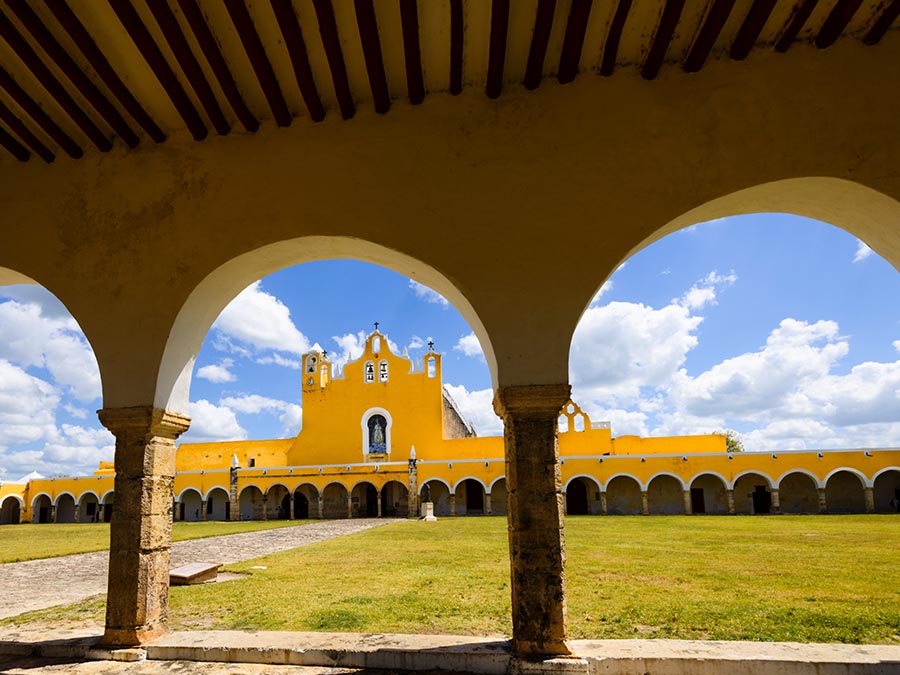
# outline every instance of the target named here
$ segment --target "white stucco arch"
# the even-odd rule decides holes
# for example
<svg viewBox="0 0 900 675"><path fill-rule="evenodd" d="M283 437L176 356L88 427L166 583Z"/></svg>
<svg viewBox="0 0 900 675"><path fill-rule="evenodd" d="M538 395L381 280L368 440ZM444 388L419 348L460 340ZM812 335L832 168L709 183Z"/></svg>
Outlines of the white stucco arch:
<svg viewBox="0 0 900 675"><path fill-rule="evenodd" d="M115 493L113 489L109 490L103 494L102 498L99 499L100 503L106 504L108 502L106 501L108 497L115 497Z"/></svg>
<svg viewBox="0 0 900 675"><path fill-rule="evenodd" d="M211 487L202 497L203 501L208 501L210 497L213 493L217 491L221 491L225 493L226 499L230 499L230 489L220 485Z"/></svg>
<svg viewBox="0 0 900 675"><path fill-rule="evenodd" d="M34 509L37 502L41 497L46 497L48 500L51 506L55 503L52 497L48 493L44 492L40 492L32 498L31 503L31 508Z"/></svg>
<svg viewBox="0 0 900 675"><path fill-rule="evenodd" d="M790 475L799 473L808 476L813 482L817 489L822 489L825 487L825 483L817 476L812 472L808 470L800 468L794 468L786 471L780 475L775 484L776 488L780 490L780 487L784 479Z"/></svg>
<svg viewBox="0 0 900 675"><path fill-rule="evenodd" d="M487 488L482 480L474 476L469 475L459 479L454 485L450 493L455 493L458 488L464 481L468 480L472 480L476 482L481 486L483 490L487 491Z"/></svg>
<svg viewBox="0 0 900 675"><path fill-rule="evenodd" d="M348 493L352 494L355 489L360 485L367 484L375 487L376 491L380 494L381 488L372 480L364 478L360 478L362 479L355 481L352 485L348 490Z"/></svg>
<svg viewBox="0 0 900 675"><path fill-rule="evenodd" d="M874 486L875 481L883 474L891 471L895 471L900 472L900 466L892 466L881 469L874 474L871 479L871 485Z"/></svg>
<svg viewBox="0 0 900 675"><path fill-rule="evenodd" d="M264 493L266 497L277 487L282 487L288 494L292 494L292 492L288 486L284 483L278 482L270 484Z"/></svg>
<svg viewBox="0 0 900 675"><path fill-rule="evenodd" d="M252 483L248 484L242 486L238 493L238 500L241 496L247 490L252 488L256 488L259 492L261 496L265 496L265 491L257 484Z"/></svg>
<svg viewBox="0 0 900 675"><path fill-rule="evenodd" d="M775 484L770 476L759 470L746 470L735 475L732 480L727 486L728 489L734 489L736 484L740 478L750 475L756 475L762 478L766 481L769 490L773 489Z"/></svg>
<svg viewBox="0 0 900 675"><path fill-rule="evenodd" d="M24 499L22 496L14 494L9 494L0 498L0 509L7 500L12 500L17 502L20 508L20 509L24 509L26 504Z"/></svg>
<svg viewBox="0 0 900 675"><path fill-rule="evenodd" d="M488 492L492 491L494 487L498 482L502 480L506 480L506 476L504 475L500 475L502 476L497 477L492 480L487 488Z"/></svg>
<svg viewBox="0 0 900 675"><path fill-rule="evenodd" d="M325 484L322 488L320 494L324 496L324 494L328 488L334 485L338 486L344 490L348 495L351 493L352 489L348 489L346 485L342 482L337 480L332 480Z"/></svg>
<svg viewBox="0 0 900 675"><path fill-rule="evenodd" d="M418 491L419 495L421 495L425 485L430 482L436 482L444 485L451 494L455 493L455 489L445 480L441 478L437 477L428 478L423 480L419 486Z"/></svg>
<svg viewBox="0 0 900 675"><path fill-rule="evenodd" d="M295 485L291 493L291 495L301 490L303 487L308 486L312 488L315 492L317 498L322 494L323 488L321 491L318 486L311 482L307 481L301 481Z"/></svg>
<svg viewBox="0 0 900 675"><path fill-rule="evenodd" d="M92 496L96 499L98 503L103 503L99 495L95 491L91 490L86 490L80 494L77 500L76 499L76 504L80 505L84 498L88 496ZM109 491L107 494L111 493L113 491Z"/></svg>
<svg viewBox="0 0 900 675"><path fill-rule="evenodd" d="M729 481L725 476L717 472L709 470L704 470L692 476L690 480L686 482L686 489L693 485L695 481L705 475L708 475L716 478L721 481L724 488L729 489Z"/></svg>
<svg viewBox="0 0 900 675"><path fill-rule="evenodd" d="M826 488L830 478L836 474L844 471L855 475L861 481L863 488L872 487L873 483L865 474L857 469L848 467L838 467L828 473L823 480L823 484Z"/></svg>
<svg viewBox="0 0 900 675"><path fill-rule="evenodd" d="M386 421L385 440L386 452L390 456L392 445L392 426L393 422L392 417L386 409L379 407L372 407L365 411L362 415L360 420L362 453L364 462L369 453L368 422L371 417L375 415L380 415L384 417Z"/></svg>
<svg viewBox="0 0 900 675"><path fill-rule="evenodd" d="M627 478L633 480L638 486L641 491L646 490L646 487L642 481L632 474L625 472L617 472L609 477L606 481L601 484L601 491L607 491L609 485L615 478Z"/></svg>
<svg viewBox="0 0 900 675"><path fill-rule="evenodd" d="M675 479L681 487L682 491L683 490L687 489L684 480L680 477L673 473L664 471L661 471L654 474L647 480L646 485L643 489L648 489L653 480L659 477L667 476Z"/></svg>
<svg viewBox="0 0 900 675"><path fill-rule="evenodd" d="M597 487L598 491L603 489L598 479L588 474L581 473L573 476L567 480L563 486L563 492L566 492L570 483L577 479L582 478L587 480Z"/></svg>
<svg viewBox="0 0 900 675"><path fill-rule="evenodd" d="M74 494L68 491L64 491L57 494L56 498L53 500L52 505L58 507L59 501L62 497L67 496L71 498L74 504L78 504L80 500L76 500Z"/></svg>
<svg viewBox="0 0 900 675"><path fill-rule="evenodd" d="M199 489L192 487L185 487L182 491L178 493L174 500L177 503L181 503L183 499L189 492L194 492L202 501L203 496Z"/></svg>

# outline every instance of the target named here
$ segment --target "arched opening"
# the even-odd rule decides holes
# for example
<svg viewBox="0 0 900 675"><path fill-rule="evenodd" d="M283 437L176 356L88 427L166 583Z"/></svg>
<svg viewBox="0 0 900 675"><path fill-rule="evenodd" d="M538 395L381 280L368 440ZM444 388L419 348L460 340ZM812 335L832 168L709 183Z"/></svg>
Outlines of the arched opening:
<svg viewBox="0 0 900 675"><path fill-rule="evenodd" d="M111 522L115 501L115 493L111 490L105 494L104 494L98 507L100 513L99 520L102 522Z"/></svg>
<svg viewBox="0 0 900 675"><path fill-rule="evenodd" d="M802 472L792 472L783 477L779 484L779 492L781 511L785 514L815 514L820 512L817 485L812 476Z"/></svg>
<svg viewBox="0 0 900 675"><path fill-rule="evenodd" d="M23 507L18 498L12 495L9 495L0 500L0 525L16 524L20 524Z"/></svg>
<svg viewBox="0 0 900 675"><path fill-rule="evenodd" d="M485 515L485 489L483 485L480 481L470 478L464 480L457 485L455 492L455 510L457 516L476 515Z"/></svg>
<svg viewBox="0 0 900 675"><path fill-rule="evenodd" d="M330 483L324 489L322 494L323 498L323 517L327 519L344 519L348 518L348 492L344 485L337 483Z"/></svg>
<svg viewBox="0 0 900 675"><path fill-rule="evenodd" d="M726 485L722 478L713 474L703 474L694 478L690 488L692 513L696 515L723 515L728 513Z"/></svg>
<svg viewBox="0 0 900 675"><path fill-rule="evenodd" d="M316 518L320 517L318 510L319 508L319 491L313 484L302 484L295 489L293 506L294 510L294 519L301 519Z"/></svg>
<svg viewBox="0 0 900 675"><path fill-rule="evenodd" d="M109 522L109 520L104 518L103 509L96 495L91 492L86 492L81 495L78 502L79 522L85 523Z"/></svg>
<svg viewBox="0 0 900 675"><path fill-rule="evenodd" d="M378 517L378 490L373 484L365 481L356 484L353 488L351 493L352 511L352 518Z"/></svg>
<svg viewBox="0 0 900 675"><path fill-rule="evenodd" d="M506 479L501 477L492 484L490 493L491 497L491 514L499 516L507 516L507 502Z"/></svg>
<svg viewBox="0 0 900 675"><path fill-rule="evenodd" d="M409 511L409 505L408 498L409 492L408 487L398 481L389 481L381 487L381 512L383 517L404 517L408 515Z"/></svg>
<svg viewBox="0 0 900 675"><path fill-rule="evenodd" d="M578 476L574 478L568 483L565 494L567 515L590 515L595 513L594 504L599 502L599 489L595 483L585 477Z"/></svg>
<svg viewBox="0 0 900 675"><path fill-rule="evenodd" d="M658 475L651 480L647 488L648 511L651 515L676 515L684 513L684 493L681 483L671 475Z"/></svg>
<svg viewBox="0 0 900 675"><path fill-rule="evenodd" d="M873 485L873 492L875 511L878 513L900 513L900 469L889 469L882 472L876 476Z"/></svg>
<svg viewBox="0 0 900 675"><path fill-rule="evenodd" d="M616 476L609 481L606 486L607 514L612 515L639 515L642 511L641 487L638 481L630 476Z"/></svg>
<svg viewBox="0 0 900 675"><path fill-rule="evenodd" d="M840 470L831 475L826 482L825 491L827 510L829 514L860 514L866 512L864 488L863 480L853 472L845 470Z"/></svg>
<svg viewBox="0 0 900 675"><path fill-rule="evenodd" d="M256 486L251 485L246 487L240 492L239 499L239 512L240 520L262 520L264 509L263 492Z"/></svg>
<svg viewBox="0 0 900 675"><path fill-rule="evenodd" d="M32 517L33 523L42 524L53 522L52 513L52 503L50 497L44 493L36 497L32 503Z"/></svg>
<svg viewBox="0 0 900 675"><path fill-rule="evenodd" d="M450 499L450 493L449 489L442 481L434 480L429 480L424 483L420 491L420 502L423 503L430 501L434 504L434 515L440 517L451 516Z"/></svg>
<svg viewBox="0 0 900 675"><path fill-rule="evenodd" d="M266 493L266 518L270 520L286 520L290 518L291 512L291 494L285 486L277 484L269 487Z"/></svg>
<svg viewBox="0 0 900 675"><path fill-rule="evenodd" d="M231 507L229 493L223 488L215 488L207 494L206 505L206 520L211 521L229 521Z"/></svg>
<svg viewBox="0 0 900 675"><path fill-rule="evenodd" d="M56 523L72 523L76 522L76 506L74 498L70 493L63 493L58 496L56 502Z"/></svg>
<svg viewBox="0 0 900 675"><path fill-rule="evenodd" d="M202 499L201 495L197 490L189 489L181 493L178 506L179 510L179 520L189 522L197 522L203 520Z"/></svg>
<svg viewBox="0 0 900 675"><path fill-rule="evenodd" d="M749 473L741 476L735 481L733 490L735 510L735 514L748 515L755 515L770 514L772 510L772 501L769 478L757 473Z"/></svg>

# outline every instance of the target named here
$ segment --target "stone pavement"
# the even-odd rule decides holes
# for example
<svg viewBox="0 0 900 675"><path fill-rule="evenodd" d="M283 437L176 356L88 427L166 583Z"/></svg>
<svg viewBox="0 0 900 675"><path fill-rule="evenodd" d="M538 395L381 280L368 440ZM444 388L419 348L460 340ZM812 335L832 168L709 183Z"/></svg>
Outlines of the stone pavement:
<svg viewBox="0 0 900 675"><path fill-rule="evenodd" d="M106 592L106 581L108 565L108 552L104 551L0 565L0 619L26 612L62 604L70 604L91 596ZM218 562L229 564L381 526L399 520L382 518L308 522L302 525L177 542L172 547L172 567L192 562Z"/></svg>

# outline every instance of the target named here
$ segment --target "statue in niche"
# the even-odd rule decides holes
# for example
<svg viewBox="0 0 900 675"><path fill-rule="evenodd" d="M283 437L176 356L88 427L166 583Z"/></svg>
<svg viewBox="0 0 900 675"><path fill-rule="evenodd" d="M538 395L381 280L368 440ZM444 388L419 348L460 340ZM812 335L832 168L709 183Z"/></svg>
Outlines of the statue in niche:
<svg viewBox="0 0 900 675"><path fill-rule="evenodd" d="M384 417L380 415L373 415L369 420L368 424L369 432L369 453L386 453L386 441L385 437L386 421Z"/></svg>

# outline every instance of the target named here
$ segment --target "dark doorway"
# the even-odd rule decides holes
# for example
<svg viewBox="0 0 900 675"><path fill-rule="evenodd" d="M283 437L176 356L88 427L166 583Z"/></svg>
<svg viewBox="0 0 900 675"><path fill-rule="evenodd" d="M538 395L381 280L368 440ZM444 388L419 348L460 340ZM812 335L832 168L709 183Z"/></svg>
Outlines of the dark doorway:
<svg viewBox="0 0 900 675"><path fill-rule="evenodd" d="M771 514L771 494L764 485L756 485L752 495L754 514Z"/></svg>
<svg viewBox="0 0 900 675"><path fill-rule="evenodd" d="M704 491L704 488L691 488L691 506L693 514L706 514Z"/></svg>
<svg viewBox="0 0 900 675"><path fill-rule="evenodd" d="M369 484L366 488L366 517L377 517L378 511L378 491L373 485Z"/></svg>
<svg viewBox="0 0 900 675"><path fill-rule="evenodd" d="M381 497L382 507L382 515L386 517L395 517L399 515L394 503L391 498L391 489L392 485L386 485L382 487Z"/></svg>
<svg viewBox="0 0 900 675"><path fill-rule="evenodd" d="M39 509L39 513L38 522L41 524L48 523L50 519L49 516L50 508L42 505Z"/></svg>
<svg viewBox="0 0 900 675"><path fill-rule="evenodd" d="M103 522L110 523L114 504L109 503L104 505L103 506Z"/></svg>
<svg viewBox="0 0 900 675"><path fill-rule="evenodd" d="M231 506L230 501L229 501L225 503L225 519L226 521L230 521L230 514Z"/></svg>
<svg viewBox="0 0 900 675"><path fill-rule="evenodd" d="M294 493L294 499L293 506L295 519L309 519L309 502L306 496L299 491Z"/></svg>
<svg viewBox="0 0 900 675"><path fill-rule="evenodd" d="M566 511L567 515L588 515L589 513L587 488L582 480L575 479L570 482L566 491Z"/></svg>
<svg viewBox="0 0 900 675"><path fill-rule="evenodd" d="M183 501L179 505L179 520L184 521L185 519L186 509L186 505Z"/></svg>
<svg viewBox="0 0 900 675"><path fill-rule="evenodd" d="M484 511L484 492L481 485L476 480L466 480L466 514L477 512L483 515Z"/></svg>

